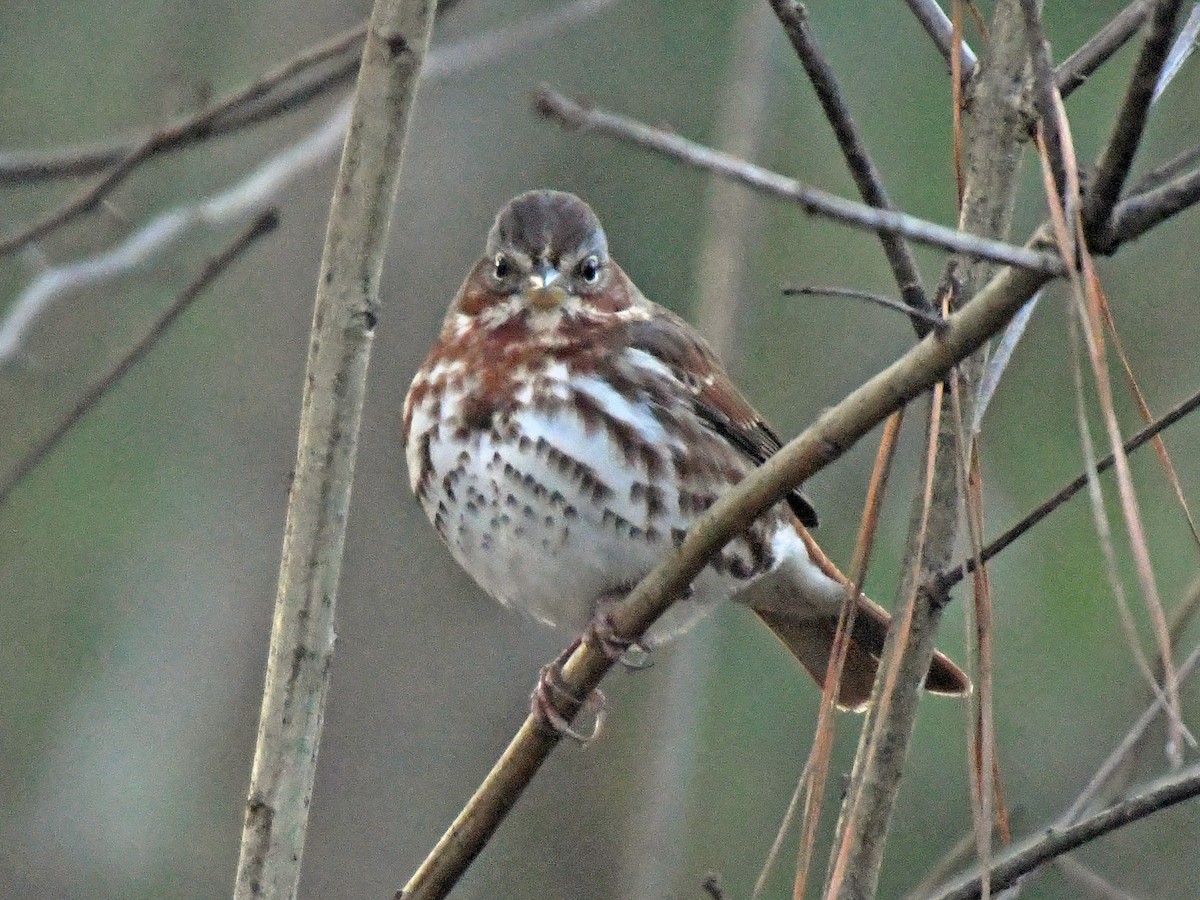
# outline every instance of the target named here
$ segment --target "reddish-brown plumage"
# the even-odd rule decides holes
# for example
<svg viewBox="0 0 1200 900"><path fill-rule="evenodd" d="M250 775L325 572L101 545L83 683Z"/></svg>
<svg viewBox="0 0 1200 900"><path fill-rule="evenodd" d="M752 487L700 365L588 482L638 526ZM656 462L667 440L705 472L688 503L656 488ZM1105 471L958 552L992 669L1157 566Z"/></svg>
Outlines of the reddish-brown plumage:
<svg viewBox="0 0 1200 900"><path fill-rule="evenodd" d="M516 197L497 216L484 256L469 274L406 398L403 426L411 484L422 506L460 564L494 597L552 624L582 630L604 602L624 595L719 495L780 448L779 439L736 388L708 346L682 319L645 299L608 253L606 237L590 207L568 194L540 190ZM804 529L817 521L809 502L797 492L756 521L717 555L649 635L651 642L669 637L725 598L746 603L765 621L820 683L846 582ZM856 708L866 701L887 622L887 613L863 597L839 702ZM939 653L931 670L930 689L960 694L970 688L965 675Z"/></svg>

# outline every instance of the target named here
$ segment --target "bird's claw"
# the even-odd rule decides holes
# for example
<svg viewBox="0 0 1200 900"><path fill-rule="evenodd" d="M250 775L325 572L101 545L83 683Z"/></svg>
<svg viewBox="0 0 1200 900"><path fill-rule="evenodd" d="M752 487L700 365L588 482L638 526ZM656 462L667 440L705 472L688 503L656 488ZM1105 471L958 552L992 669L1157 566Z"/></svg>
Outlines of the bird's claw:
<svg viewBox="0 0 1200 900"><path fill-rule="evenodd" d="M608 613L602 612L592 620L587 629L585 637L586 642L596 648L612 663L618 663L629 671L638 671L650 668L653 664L651 657L651 648L641 640L632 640L618 636L615 632L611 617Z"/></svg>
<svg viewBox="0 0 1200 900"><path fill-rule="evenodd" d="M563 682L560 659L541 668L537 683L531 697L531 713L559 735L574 740L582 746L586 746L601 736L607 713L607 703L600 689L594 689L585 697L579 697ZM565 698L574 706L591 710L594 722L590 734L585 734L574 728L569 720L559 710L555 700L555 696Z"/></svg>

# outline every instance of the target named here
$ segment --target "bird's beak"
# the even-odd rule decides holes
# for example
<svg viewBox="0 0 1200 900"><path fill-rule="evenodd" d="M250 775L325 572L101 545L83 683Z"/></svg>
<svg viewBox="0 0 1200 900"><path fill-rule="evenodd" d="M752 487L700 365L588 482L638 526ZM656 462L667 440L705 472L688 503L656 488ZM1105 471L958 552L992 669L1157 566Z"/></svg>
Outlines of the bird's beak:
<svg viewBox="0 0 1200 900"><path fill-rule="evenodd" d="M527 292L531 303L535 308L545 310L552 309L560 305L567 297L567 292L560 283L561 273L550 262L540 261L535 266L528 279Z"/></svg>

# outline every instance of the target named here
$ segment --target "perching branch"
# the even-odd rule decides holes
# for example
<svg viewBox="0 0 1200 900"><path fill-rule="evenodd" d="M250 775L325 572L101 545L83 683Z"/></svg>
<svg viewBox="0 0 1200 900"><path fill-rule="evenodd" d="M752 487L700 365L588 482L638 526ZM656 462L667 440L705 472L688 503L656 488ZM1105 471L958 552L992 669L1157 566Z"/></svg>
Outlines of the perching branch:
<svg viewBox="0 0 1200 900"><path fill-rule="evenodd" d="M973 235L902 213L879 209L839 197L708 147L615 113L585 106L562 94L543 87L534 96L536 113L569 129L595 131L661 154L694 167L720 174L770 196L796 203L807 213L866 230L895 233L913 241L979 259L1021 267L1048 277L1063 274L1062 260L1047 253Z"/></svg>
<svg viewBox="0 0 1200 900"><path fill-rule="evenodd" d="M333 652L333 619L369 358L378 312L378 290L385 246L397 190L406 134L423 61L428 47L436 3L429 0L377 0L370 22L348 132L333 195L317 290L302 405L297 460L290 494L265 688L234 893L235 899L294 897L298 881Z"/></svg>

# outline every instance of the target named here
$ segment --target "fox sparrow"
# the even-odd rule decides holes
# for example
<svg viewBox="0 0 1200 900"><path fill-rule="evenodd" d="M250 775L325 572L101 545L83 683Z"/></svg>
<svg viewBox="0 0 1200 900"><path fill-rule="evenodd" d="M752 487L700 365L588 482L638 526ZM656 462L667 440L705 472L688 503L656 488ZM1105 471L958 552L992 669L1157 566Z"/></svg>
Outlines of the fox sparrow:
<svg viewBox="0 0 1200 900"><path fill-rule="evenodd" d="M450 307L439 337L411 384L404 408L404 439L412 490L454 557L488 594L549 624L582 631L644 576L716 498L781 447L778 437L741 395L705 341L681 318L646 299L610 255L606 236L592 208L571 194L542 190L521 194L500 210L484 250ZM731 598L750 607L820 684L824 679L846 581L806 531L817 522L810 502L797 491L766 513L714 558L644 639L652 646L689 626L720 601ZM861 596L838 701L845 708L862 708L869 696L890 616L882 608ZM929 691L956 695L970 691L970 681L954 663L938 652L925 681Z"/></svg>

